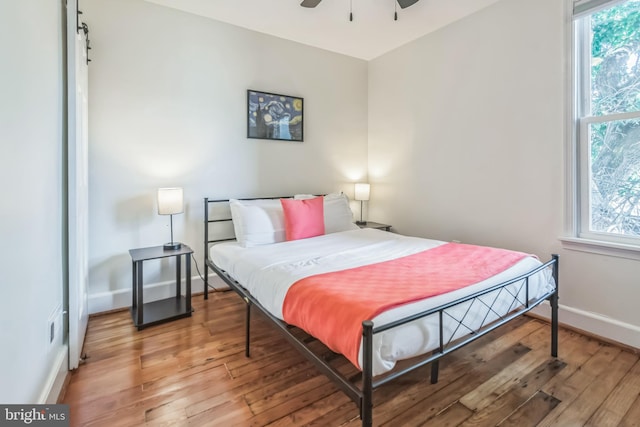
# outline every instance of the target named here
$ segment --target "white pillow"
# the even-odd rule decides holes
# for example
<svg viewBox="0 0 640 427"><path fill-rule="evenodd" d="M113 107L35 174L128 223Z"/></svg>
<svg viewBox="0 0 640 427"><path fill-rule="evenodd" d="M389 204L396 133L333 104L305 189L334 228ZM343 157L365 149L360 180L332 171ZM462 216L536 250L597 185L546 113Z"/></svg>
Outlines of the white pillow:
<svg viewBox="0 0 640 427"><path fill-rule="evenodd" d="M349 201L347 196L342 193L331 193L324 196L324 212L325 234L327 234L355 229L360 228L353 223L353 214L349 206ZM317 197L313 195L304 194L294 195L294 199L303 199Z"/></svg>
<svg viewBox="0 0 640 427"><path fill-rule="evenodd" d="M236 238L239 244L244 247L249 247L275 243L285 241L285 226L283 209L279 199L237 200L232 198L229 204L233 221Z"/></svg>

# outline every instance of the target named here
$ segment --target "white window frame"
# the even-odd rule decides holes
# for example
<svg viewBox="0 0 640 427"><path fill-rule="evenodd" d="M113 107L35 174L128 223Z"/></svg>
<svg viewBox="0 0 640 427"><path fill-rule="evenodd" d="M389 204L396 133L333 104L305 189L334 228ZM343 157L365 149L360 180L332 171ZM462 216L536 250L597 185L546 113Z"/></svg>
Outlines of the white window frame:
<svg viewBox="0 0 640 427"><path fill-rule="evenodd" d="M568 37L569 50L572 54L572 78L569 86L571 113L568 121L569 137L567 161L567 188L568 200L565 236L561 238L564 248L607 255L640 260L640 237L621 236L611 233L595 232L590 230L590 154L589 126L594 123L602 123L621 120L640 119L640 111L599 116L589 116L584 113L590 109L590 70L589 66L591 58L590 31L589 21L580 18L589 16L599 10L611 7L626 0L582 0L569 3L569 8L574 10L568 14L573 15L570 38Z"/></svg>

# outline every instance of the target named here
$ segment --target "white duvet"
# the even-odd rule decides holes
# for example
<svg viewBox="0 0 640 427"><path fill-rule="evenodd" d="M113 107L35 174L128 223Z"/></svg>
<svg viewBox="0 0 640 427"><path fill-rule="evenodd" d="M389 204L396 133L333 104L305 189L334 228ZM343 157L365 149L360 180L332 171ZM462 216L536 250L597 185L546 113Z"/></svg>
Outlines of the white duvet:
<svg viewBox="0 0 640 427"><path fill-rule="evenodd" d="M282 319L283 302L289 287L301 279L312 275L341 270L398 258L439 246L445 242L405 236L373 229L359 229L299 240L245 248L234 242L223 243L212 246L210 250L210 259L241 284L275 317ZM423 354L434 349L439 345L438 328L438 318L436 314L375 335L373 350L373 374L378 375L391 370L397 361ZM526 273L541 264L536 258L527 257L503 272L487 280L465 288L388 310L372 319L377 326L438 306ZM479 302L467 303L447 310L444 320L445 343L450 339L456 339L469 333L468 329L459 325L448 316L460 319L466 314L464 323L474 329L498 318L494 311L503 315L519 306L512 306L513 297L503 290L494 304L497 290L482 297L486 305ZM554 289L550 271L544 270L529 279L529 298L534 301ZM507 287L512 294L517 294L521 302L525 300L525 289L521 281ZM362 353L360 349L359 360L361 365Z"/></svg>

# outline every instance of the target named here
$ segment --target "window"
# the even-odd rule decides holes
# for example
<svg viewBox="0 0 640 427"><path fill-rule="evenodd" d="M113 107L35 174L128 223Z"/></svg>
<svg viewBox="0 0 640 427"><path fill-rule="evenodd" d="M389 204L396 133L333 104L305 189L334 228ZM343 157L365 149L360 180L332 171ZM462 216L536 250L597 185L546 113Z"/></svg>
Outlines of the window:
<svg viewBox="0 0 640 427"><path fill-rule="evenodd" d="M575 31L574 43L575 57L575 138L577 155L576 228L577 237L592 240L636 246L640 249L640 0L615 1L597 0L585 0L574 3Z"/></svg>

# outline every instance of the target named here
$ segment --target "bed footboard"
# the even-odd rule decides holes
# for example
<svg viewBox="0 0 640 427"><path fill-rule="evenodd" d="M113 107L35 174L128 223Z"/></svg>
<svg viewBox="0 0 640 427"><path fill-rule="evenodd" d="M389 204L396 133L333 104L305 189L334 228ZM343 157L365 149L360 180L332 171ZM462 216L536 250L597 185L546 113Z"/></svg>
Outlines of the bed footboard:
<svg viewBox="0 0 640 427"><path fill-rule="evenodd" d="M375 389L428 363L432 363L431 368L431 382L436 384L438 377L439 359L452 352L470 343L510 321L528 312L545 300L549 300L551 307L551 357L557 357L558 351L558 294L559 284L558 279L559 255L553 254L551 260L524 275L515 278L485 290L451 302L442 306L416 314L376 328L371 321L363 321L363 394L361 408L363 426L371 426L371 420L372 396L368 395ZM430 315L438 313L439 321L439 347L430 355L408 366L374 378L372 374L372 344L374 335ZM459 320L459 327L464 327L470 331L470 337L460 340L444 342L443 320L447 310L457 305L476 300L480 297L519 281L523 281L527 289L527 297L523 307L517 309L489 324L481 324L479 328L471 328L464 324L464 319ZM528 296L529 277L547 268L551 268L555 286L553 290L539 298L530 302Z"/></svg>

